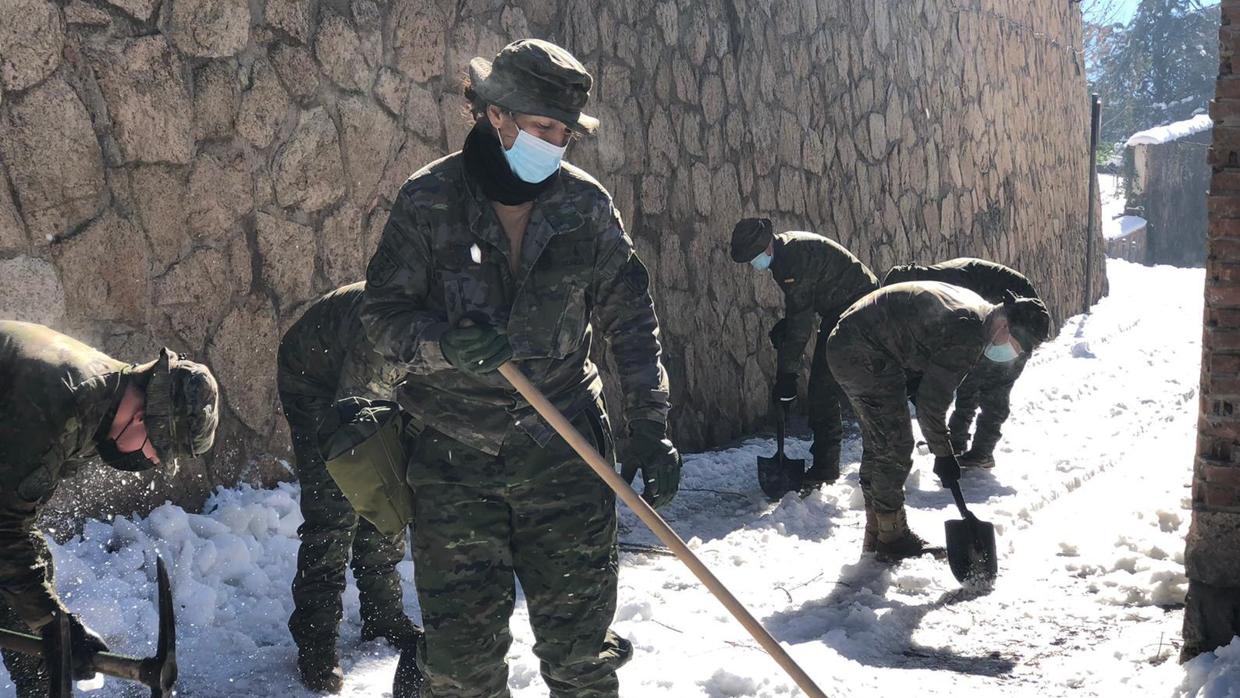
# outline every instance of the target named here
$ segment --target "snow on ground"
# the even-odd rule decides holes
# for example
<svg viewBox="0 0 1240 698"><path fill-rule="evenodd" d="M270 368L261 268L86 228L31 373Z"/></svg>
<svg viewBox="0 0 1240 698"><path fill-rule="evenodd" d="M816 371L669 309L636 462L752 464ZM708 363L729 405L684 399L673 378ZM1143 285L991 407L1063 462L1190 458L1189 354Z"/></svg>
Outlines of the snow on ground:
<svg viewBox="0 0 1240 698"><path fill-rule="evenodd" d="M754 438L731 448L686 456L682 493L664 513L675 529L830 695L916 695L1099 696L1240 695L1240 642L1180 668L1176 662L1186 580L1182 569L1199 374L1203 271L1108 262L1111 293L1086 316L1071 317L1058 337L1038 350L1013 394L1013 412L993 472L967 472L961 484L974 512L998 531L1001 571L994 591L962 590L943 562L920 558L891 569L859 554L864 514L856 476L861 444L854 433L845 445L843 480L805 499L792 494L773 504L760 496L754 460L773 451L771 439ZM62 596L119 651L142 655L154 648L153 555L158 549L173 566L182 696L303 696L295 677L295 651L286 629L296 548L297 487L285 484L274 490L220 490L200 516L166 505L144 519L89 523L80 537L53 549ZM635 643L635 658L621 673L623 696L782 698L801 694L753 640L628 511L623 511L621 588L615 627ZM396 656L383 642L359 643L356 588L350 585L342 634L347 696L378 696L388 693ZM912 527L931 540L942 541L942 521L957 517L949 495L936 485L929 456L918 456L907 487ZM510 687L517 698L545 696L523 604L513 621ZM98 696L136 695L110 680ZM792 439L789 455L808 458L808 442ZM406 587L407 608L416 618L418 608L411 585ZM13 695L12 686L0 672L0 695ZM412 564L404 562L401 574L411 580Z"/></svg>
<svg viewBox="0 0 1240 698"><path fill-rule="evenodd" d="M1138 216L1124 216L1124 211L1126 203L1122 177L1118 175L1098 174L1101 208L1102 230L1104 239L1110 240L1126 236L1139 230L1146 225L1146 220Z"/></svg>

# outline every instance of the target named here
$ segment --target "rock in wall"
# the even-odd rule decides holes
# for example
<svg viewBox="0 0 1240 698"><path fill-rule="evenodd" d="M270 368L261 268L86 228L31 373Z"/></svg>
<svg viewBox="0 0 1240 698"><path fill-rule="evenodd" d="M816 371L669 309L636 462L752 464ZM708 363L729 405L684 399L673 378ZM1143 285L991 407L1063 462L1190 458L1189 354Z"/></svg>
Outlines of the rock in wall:
<svg viewBox="0 0 1240 698"><path fill-rule="evenodd" d="M274 389L275 343L311 299L336 285L359 279L401 182L424 163L458 148L467 129L457 89L469 57L492 55L512 38L540 36L568 46L597 77L590 108L604 123L596 138L575 145L569 156L609 187L654 278L681 446L700 448L752 430L764 416L773 360L765 335L782 303L773 281L729 260L726 239L737 217L766 214L782 229L808 229L836 238L880 273L894 263L974 254L1014 265L1039 285L1058 320L1080 309L1084 284L1088 112L1078 6L1058 0L757 1L415 0L7 0L0 13L0 314L46 321L127 360L144 360L163 344L212 364L221 378L226 413L215 453L171 482L159 477L119 507L171 498L191 504L217 485L286 478L287 437ZM1100 242L1092 259L1095 298L1104 285ZM86 481L78 489L90 511L98 491Z"/></svg>

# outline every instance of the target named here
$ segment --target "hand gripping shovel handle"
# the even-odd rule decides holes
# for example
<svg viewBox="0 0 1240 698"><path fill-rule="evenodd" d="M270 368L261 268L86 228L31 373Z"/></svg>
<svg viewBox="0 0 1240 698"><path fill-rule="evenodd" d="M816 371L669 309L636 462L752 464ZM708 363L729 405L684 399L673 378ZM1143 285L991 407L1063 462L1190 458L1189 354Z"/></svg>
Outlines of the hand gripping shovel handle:
<svg viewBox="0 0 1240 698"><path fill-rule="evenodd" d="M629 507L719 600L810 698L827 698L824 693L782 647L697 557L652 507L644 500L616 473L614 469L564 416L525 376L513 363L505 362L498 370L513 386Z"/></svg>

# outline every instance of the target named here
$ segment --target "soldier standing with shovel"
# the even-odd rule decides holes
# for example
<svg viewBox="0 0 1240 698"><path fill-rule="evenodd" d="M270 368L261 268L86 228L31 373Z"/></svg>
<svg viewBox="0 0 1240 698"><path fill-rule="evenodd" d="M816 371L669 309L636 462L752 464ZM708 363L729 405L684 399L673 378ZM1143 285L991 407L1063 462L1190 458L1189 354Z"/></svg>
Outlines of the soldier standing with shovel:
<svg viewBox="0 0 1240 698"><path fill-rule="evenodd" d="M625 464L628 477L642 472L645 499L658 507L670 501L678 489L681 459L667 435L668 392L647 270L637 256L608 193L587 174L561 160L573 136L593 132L599 122L583 113L593 78L568 51L542 40L521 40L506 46L493 60L472 59L465 92L475 124L461 150L416 172L400 191L376 253L369 263L362 320L375 349L407 375L397 399L421 432L409 460L407 478L414 491L413 555L428 647L417 656L427 680L424 692L436 698L508 695L506 657L518 578L525 595L544 678L554 698L618 697L617 669L631 657L632 645L609 629L617 601L616 496L496 369L511 359L608 460L615 455L597 367L588 359L595 329L606 339L620 373L632 455Z"/></svg>

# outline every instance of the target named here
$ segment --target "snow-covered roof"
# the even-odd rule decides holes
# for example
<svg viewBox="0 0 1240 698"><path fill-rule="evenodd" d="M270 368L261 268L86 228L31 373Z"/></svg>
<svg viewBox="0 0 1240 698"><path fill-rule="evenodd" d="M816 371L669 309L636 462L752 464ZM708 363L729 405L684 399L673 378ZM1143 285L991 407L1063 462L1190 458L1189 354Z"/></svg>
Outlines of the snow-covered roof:
<svg viewBox="0 0 1240 698"><path fill-rule="evenodd" d="M1205 114L1198 114L1190 119L1152 128L1135 133L1125 143L1126 147L1138 145L1154 145L1168 143L1193 134L1208 130L1213 126L1211 118Z"/></svg>
<svg viewBox="0 0 1240 698"><path fill-rule="evenodd" d="M1104 221L1103 228L1103 234L1105 239L1118 239L1129 235L1143 228L1147 225L1146 219L1138 216L1124 215L1109 221Z"/></svg>

